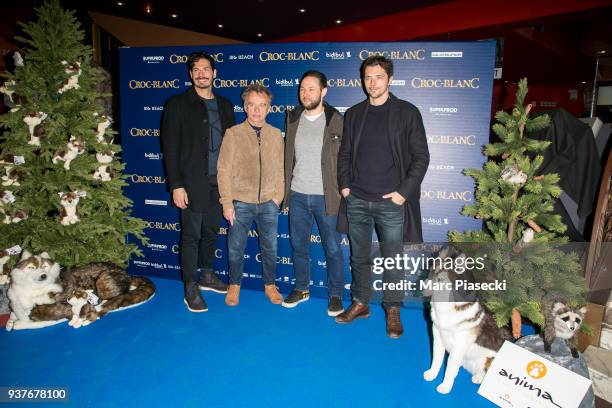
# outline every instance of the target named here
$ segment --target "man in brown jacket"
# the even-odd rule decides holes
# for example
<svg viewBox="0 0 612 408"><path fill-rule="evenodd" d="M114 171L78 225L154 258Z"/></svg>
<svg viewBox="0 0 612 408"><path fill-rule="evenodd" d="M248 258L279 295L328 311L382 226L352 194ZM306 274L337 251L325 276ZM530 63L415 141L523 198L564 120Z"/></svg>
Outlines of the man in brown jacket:
<svg viewBox="0 0 612 408"><path fill-rule="evenodd" d="M247 119L242 123L227 130L219 154L217 175L218 179L220 198L224 216L230 224L228 236L228 252L230 279L230 284L226 298L226 305L235 306L239 303L240 286L243 274L244 252L250 227L256 221L262 257L263 275L266 295L272 304L281 304L283 299L275 285L277 248L277 230L279 207L284 195L284 173L283 169L284 143L280 130L266 123L265 119L270 110L272 94L266 87L256 84L246 87L242 94Z"/></svg>

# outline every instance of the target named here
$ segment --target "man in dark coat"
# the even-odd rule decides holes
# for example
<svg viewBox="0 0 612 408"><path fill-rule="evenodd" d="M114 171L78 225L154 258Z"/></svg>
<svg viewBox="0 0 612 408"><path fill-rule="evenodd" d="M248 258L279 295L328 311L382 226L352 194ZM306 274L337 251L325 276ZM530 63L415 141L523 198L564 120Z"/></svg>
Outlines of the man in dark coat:
<svg viewBox="0 0 612 408"><path fill-rule="evenodd" d="M193 86L184 93L173 96L166 102L162 124L161 137L167 180L174 204L181 210L180 260L185 286L185 294L184 301L191 312L204 312L209 309L200 294L200 289L223 293L227 293L227 285L218 279L213 270L214 253L216 248L217 234L222 214L217 181L217 161L223 135L227 129L235 124L233 105L226 99L213 93L213 81L216 76L215 61L211 56L202 52L190 54L187 63ZM202 274L199 283L197 279L197 269L201 270Z"/></svg>
<svg viewBox="0 0 612 408"><path fill-rule="evenodd" d="M422 242L422 230L420 208L420 186L429 164L429 155L424 127L420 113L415 106L390 94L389 87L393 77L393 62L381 56L372 56L365 60L361 67L361 76L368 99L350 108L345 115L343 136L338 158L338 185L345 200L351 251L351 263L353 278L351 286L353 301L350 307L336 318L337 323L351 323L356 317L369 317L370 311L368 304L372 296L372 265L371 252L373 227L377 231L383 258L392 258L403 253L403 242ZM383 276L383 289L388 288L383 297L386 314L387 335L392 338L398 338L404 333L399 314L404 292L389 285L400 283L404 276L403 271L393 268L385 269Z"/></svg>

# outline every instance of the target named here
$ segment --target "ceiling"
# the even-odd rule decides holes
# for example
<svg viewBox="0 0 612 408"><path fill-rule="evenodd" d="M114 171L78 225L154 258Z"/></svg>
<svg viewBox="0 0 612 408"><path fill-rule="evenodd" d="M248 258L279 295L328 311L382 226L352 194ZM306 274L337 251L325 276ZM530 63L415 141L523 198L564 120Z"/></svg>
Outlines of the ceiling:
<svg viewBox="0 0 612 408"><path fill-rule="evenodd" d="M60 0L64 7L75 10L86 28L90 19L88 11L96 12L189 30L253 43L274 41L303 33L341 27L348 24L436 5L452 4L452 1L430 0L355 0L349 1L311 0L254 0L242 1L220 0L165 0ZM601 80L612 80L612 46L612 0L610 6L572 13L469 30L444 33L415 40L472 40L496 38L504 38L504 51L503 56L504 78L514 80L525 75L544 83L590 82L593 77L595 56L599 50L606 50L605 58L600 59ZM17 21L28 21L34 17L33 6L41 4L42 0L24 0L3 5L3 18L0 22L0 37L12 38L18 31ZM396 37L397 42L405 39Z"/></svg>
<svg viewBox="0 0 612 408"><path fill-rule="evenodd" d="M354 0L348 1L294 0L249 0L245 1L219 0L120 0L61 0L62 6L82 12L92 11L200 32L229 38L246 42L265 42L303 32L319 30L370 18L379 17L399 12L449 2L445 0L412 0L408 1L388 0ZM21 4L8 7L21 7L42 2L35 0L24 0Z"/></svg>

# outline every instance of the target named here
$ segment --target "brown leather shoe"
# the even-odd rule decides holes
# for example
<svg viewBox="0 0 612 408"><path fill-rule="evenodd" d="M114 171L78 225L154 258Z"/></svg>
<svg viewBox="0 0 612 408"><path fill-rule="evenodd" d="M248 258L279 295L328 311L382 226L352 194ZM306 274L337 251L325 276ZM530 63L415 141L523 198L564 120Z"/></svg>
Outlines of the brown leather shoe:
<svg viewBox="0 0 612 408"><path fill-rule="evenodd" d="M275 284L271 284L269 285L265 285L265 293L269 300L272 304L280 304L284 301L282 296L278 291L278 289Z"/></svg>
<svg viewBox="0 0 612 408"><path fill-rule="evenodd" d="M348 309L343 312L335 317L335 321L342 324L349 323L353 322L356 318L368 318L370 315L370 309L368 305L355 301L353 301Z"/></svg>
<svg viewBox="0 0 612 408"><path fill-rule="evenodd" d="M392 307L385 308L386 312L386 330L388 338L396 339L401 337L403 333L403 326L400 317L400 308L397 306L390 306Z"/></svg>
<svg viewBox="0 0 612 408"><path fill-rule="evenodd" d="M228 291L226 295L225 302L228 306L237 306L239 303L239 301L240 285L235 284L231 284L228 288Z"/></svg>

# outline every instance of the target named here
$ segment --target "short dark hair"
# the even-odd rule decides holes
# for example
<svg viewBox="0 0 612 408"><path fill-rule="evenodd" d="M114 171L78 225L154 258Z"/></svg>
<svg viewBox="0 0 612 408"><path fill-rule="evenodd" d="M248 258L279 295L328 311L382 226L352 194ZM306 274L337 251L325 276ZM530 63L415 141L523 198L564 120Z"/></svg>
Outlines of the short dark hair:
<svg viewBox="0 0 612 408"><path fill-rule="evenodd" d="M302 82L306 77L313 77L318 79L319 80L321 89L327 88L327 80L326 76L322 72L315 70L309 70L305 72L304 73L299 81L300 87Z"/></svg>
<svg viewBox="0 0 612 408"><path fill-rule="evenodd" d="M362 80L364 78L365 72L366 67L379 66L384 69L389 77L393 76L393 61L381 55L372 55L363 61L360 68Z"/></svg>
<svg viewBox="0 0 612 408"><path fill-rule="evenodd" d="M208 60L210 64L213 71L215 70L215 62L214 58L210 55L206 53L201 51L197 51L189 55L187 62L188 68L190 73L192 71L194 66L199 60L204 59Z"/></svg>
<svg viewBox="0 0 612 408"><path fill-rule="evenodd" d="M272 101L273 97L273 96L270 90L265 86L257 83L252 83L254 84L249 85L245 88L244 89L241 94L241 98L245 104L247 98L250 93L257 93L266 95L269 99L270 103Z"/></svg>

